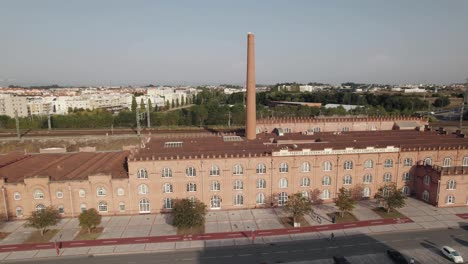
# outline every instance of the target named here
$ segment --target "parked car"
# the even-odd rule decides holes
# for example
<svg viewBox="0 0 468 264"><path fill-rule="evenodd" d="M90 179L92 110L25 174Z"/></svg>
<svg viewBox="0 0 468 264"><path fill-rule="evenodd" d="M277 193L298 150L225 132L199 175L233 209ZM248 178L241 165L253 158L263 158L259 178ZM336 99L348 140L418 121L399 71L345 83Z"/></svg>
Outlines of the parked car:
<svg viewBox="0 0 468 264"><path fill-rule="evenodd" d="M351 264L345 257L341 256L333 256L334 263L337 264Z"/></svg>
<svg viewBox="0 0 468 264"><path fill-rule="evenodd" d="M401 264L407 264L409 263L405 257L398 251L394 250L387 250L387 255L392 259L394 263Z"/></svg>
<svg viewBox="0 0 468 264"><path fill-rule="evenodd" d="M455 263L463 263L463 259L461 255L454 249L448 246L443 246L441 249L441 250L444 255Z"/></svg>

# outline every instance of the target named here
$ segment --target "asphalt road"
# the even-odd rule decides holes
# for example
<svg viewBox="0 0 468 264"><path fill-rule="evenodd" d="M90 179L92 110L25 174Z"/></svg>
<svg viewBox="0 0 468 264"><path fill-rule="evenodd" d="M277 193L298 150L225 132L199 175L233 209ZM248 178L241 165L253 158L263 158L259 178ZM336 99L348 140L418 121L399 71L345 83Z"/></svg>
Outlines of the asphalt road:
<svg viewBox="0 0 468 264"><path fill-rule="evenodd" d="M37 259L20 262L25 263L36 263L43 264L47 263L68 264L118 264L181 263L185 264L200 263L246 263L334 263L331 259L334 255L346 256L351 263L373 263L380 264L393 263L386 256L385 251L390 248L401 250L404 255L414 257L418 263L451 263L440 254L439 248L444 245L449 245L460 251L463 257L468 260L468 229L456 229L430 230L426 231L393 233L339 237L335 237L334 240L324 239L307 240L294 242L231 247L208 248L203 250L184 250L169 252L136 254L79 257L69 258L60 257L41 260ZM19 263L17 262L1 262L5 263Z"/></svg>

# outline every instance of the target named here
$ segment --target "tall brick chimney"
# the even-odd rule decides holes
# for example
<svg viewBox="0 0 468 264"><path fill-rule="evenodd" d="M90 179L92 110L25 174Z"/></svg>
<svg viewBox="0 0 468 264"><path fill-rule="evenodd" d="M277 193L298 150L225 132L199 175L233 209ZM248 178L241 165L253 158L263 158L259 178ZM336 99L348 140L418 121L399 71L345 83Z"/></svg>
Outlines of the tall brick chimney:
<svg viewBox="0 0 468 264"><path fill-rule="evenodd" d="M250 32L248 34L247 61L247 75L246 86L247 92L246 115L246 122L245 135L248 140L256 140L256 93L255 70L255 58L254 53L255 49L254 40L254 34Z"/></svg>

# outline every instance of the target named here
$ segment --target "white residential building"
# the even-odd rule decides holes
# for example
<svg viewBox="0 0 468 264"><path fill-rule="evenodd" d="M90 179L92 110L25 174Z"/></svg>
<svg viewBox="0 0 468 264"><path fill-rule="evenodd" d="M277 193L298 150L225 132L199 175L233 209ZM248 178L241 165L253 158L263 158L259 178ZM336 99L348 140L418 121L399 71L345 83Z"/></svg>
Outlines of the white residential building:
<svg viewBox="0 0 468 264"><path fill-rule="evenodd" d="M26 97L22 96L15 96L7 94L0 94L0 115L5 115L11 117L15 117L16 113L18 117L24 117L28 116L28 112L27 103Z"/></svg>

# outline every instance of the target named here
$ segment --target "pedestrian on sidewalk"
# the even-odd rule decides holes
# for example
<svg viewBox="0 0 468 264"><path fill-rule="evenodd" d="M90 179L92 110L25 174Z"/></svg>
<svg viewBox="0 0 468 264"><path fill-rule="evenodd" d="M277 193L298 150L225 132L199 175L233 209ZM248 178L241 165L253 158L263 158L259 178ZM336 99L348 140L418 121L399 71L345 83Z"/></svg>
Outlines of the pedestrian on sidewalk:
<svg viewBox="0 0 468 264"><path fill-rule="evenodd" d="M334 240L334 233L332 231L330 238L331 241Z"/></svg>

